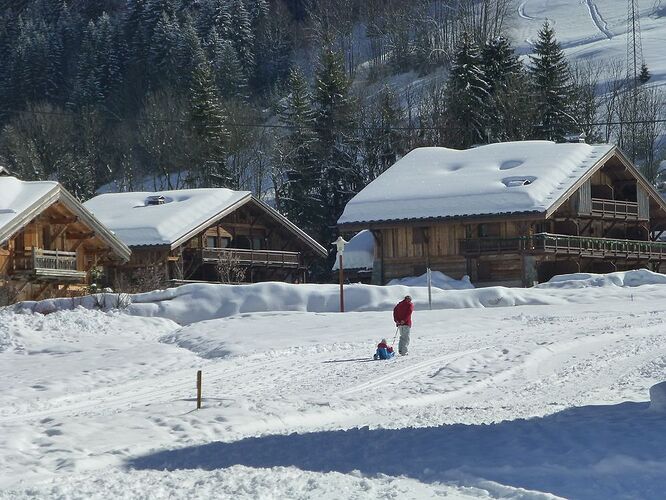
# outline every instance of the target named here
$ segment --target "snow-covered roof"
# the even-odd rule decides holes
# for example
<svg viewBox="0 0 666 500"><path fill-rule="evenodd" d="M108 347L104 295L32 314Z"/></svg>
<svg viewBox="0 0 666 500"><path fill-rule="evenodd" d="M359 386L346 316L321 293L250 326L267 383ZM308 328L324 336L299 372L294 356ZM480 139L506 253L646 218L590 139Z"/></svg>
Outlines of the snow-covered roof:
<svg viewBox="0 0 666 500"><path fill-rule="evenodd" d="M374 238L370 230L362 230L349 240L344 249L343 258L343 265L344 269L349 269L370 270L373 268L374 256ZM332 270L339 270L339 259L336 257Z"/></svg>
<svg viewBox="0 0 666 500"><path fill-rule="evenodd" d="M490 144L467 150L458 150L438 147L418 148L407 154L352 198L337 223L346 224L396 220L491 215L532 212L544 213L615 147L607 144L597 145L563 143L559 144L548 141L524 141Z"/></svg>
<svg viewBox="0 0 666 500"><path fill-rule="evenodd" d="M79 202L58 183L53 181L23 181L11 176L0 176L0 243L4 242L23 227L31 222L41 212L58 201L63 203L78 217L91 227L99 237L112 247L123 258L129 260L131 251Z"/></svg>
<svg viewBox="0 0 666 500"><path fill-rule="evenodd" d="M36 181L32 182L22 181L14 177L0 176L0 242L4 241L3 236L13 234L13 229L21 220L26 212L31 212L33 208L41 202L45 197L57 195L58 189L58 183L51 181Z"/></svg>
<svg viewBox="0 0 666 500"><path fill-rule="evenodd" d="M235 191L224 188L195 189L151 192L106 193L95 197L83 204L99 219L106 225L124 242L130 246L173 245L180 240L238 207L252 197L250 191ZM151 205L149 200L164 196L164 203Z"/></svg>
<svg viewBox="0 0 666 500"><path fill-rule="evenodd" d="M122 240L129 246L169 246L174 249L220 219L247 203L252 202L269 216L278 221L289 231L303 241L317 253L324 257L328 253L322 246L276 210L257 199L248 191L236 191L224 188L204 188L196 189L144 192L106 193L87 201L84 205Z"/></svg>

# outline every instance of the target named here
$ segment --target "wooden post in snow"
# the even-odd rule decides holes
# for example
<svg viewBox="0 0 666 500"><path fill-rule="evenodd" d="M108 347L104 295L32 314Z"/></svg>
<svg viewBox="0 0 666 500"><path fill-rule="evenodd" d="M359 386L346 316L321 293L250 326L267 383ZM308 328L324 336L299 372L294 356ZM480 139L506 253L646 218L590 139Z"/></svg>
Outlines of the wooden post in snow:
<svg viewBox="0 0 666 500"><path fill-rule="evenodd" d="M197 409L201 409L202 391L202 371L198 369L197 374Z"/></svg>

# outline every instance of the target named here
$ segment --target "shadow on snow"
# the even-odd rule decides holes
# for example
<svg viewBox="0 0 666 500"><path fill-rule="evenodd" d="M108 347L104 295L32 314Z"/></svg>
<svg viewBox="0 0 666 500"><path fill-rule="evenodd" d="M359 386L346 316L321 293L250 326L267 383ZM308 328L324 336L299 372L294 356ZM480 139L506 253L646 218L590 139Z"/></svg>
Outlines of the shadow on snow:
<svg viewBox="0 0 666 500"><path fill-rule="evenodd" d="M647 403L626 402L618 405L571 408L542 418L522 419L484 425L453 424L430 428L374 429L365 428L249 438L230 443L215 442L204 445L158 452L130 460L128 466L135 469L173 470L198 468L212 470L238 464L253 467L293 466L303 470L324 472L335 471L345 473L356 469L365 474L403 475L425 482L445 481L470 475L517 487L543 491L576 499L627 498L661 498L666 488L666 416L650 410Z"/></svg>

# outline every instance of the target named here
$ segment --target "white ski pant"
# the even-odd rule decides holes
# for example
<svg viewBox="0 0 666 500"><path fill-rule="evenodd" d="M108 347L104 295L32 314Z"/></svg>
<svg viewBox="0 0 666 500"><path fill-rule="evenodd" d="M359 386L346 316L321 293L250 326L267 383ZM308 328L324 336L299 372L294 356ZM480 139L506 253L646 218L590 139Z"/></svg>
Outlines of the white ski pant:
<svg viewBox="0 0 666 500"><path fill-rule="evenodd" d="M398 327L400 335L399 342L398 351L400 355L406 355L408 351L408 348L410 340L410 331L411 327L407 325L402 325Z"/></svg>

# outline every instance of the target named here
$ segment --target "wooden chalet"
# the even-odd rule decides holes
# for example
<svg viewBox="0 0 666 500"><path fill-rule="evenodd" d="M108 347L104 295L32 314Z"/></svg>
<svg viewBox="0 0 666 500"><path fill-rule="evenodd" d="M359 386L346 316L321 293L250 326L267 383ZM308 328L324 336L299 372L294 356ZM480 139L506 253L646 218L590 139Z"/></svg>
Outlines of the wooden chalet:
<svg viewBox="0 0 666 500"><path fill-rule="evenodd" d="M73 295L84 293L91 282L91 270L112 263L120 263L129 260L131 251L57 182L25 182L7 175L0 175L0 292L2 303L9 303L18 300L36 300L48 297Z"/></svg>
<svg viewBox="0 0 666 500"><path fill-rule="evenodd" d="M530 286L559 274L579 272L609 272L642 268L659 271L666 258L666 244L657 240L666 226L666 204L660 195L617 147L611 145L557 144L545 140L493 144L462 151L440 148L419 148L409 153L354 197L348 204L338 223L341 233L370 228L375 238L373 283L382 284L391 279L422 274L427 267L458 279L466 274L475 285Z"/></svg>
<svg viewBox="0 0 666 500"><path fill-rule="evenodd" d="M313 260L325 258L328 252L313 239L273 208L252 196L250 192L216 188L153 192L112 193L99 195L84 204L133 250L130 262L111 269L110 274L128 279L147 270L158 277L161 282L173 284L203 281L214 282L227 281L220 274L221 262L243 269L241 282L281 281L290 282L306 282L308 275L308 269Z"/></svg>

